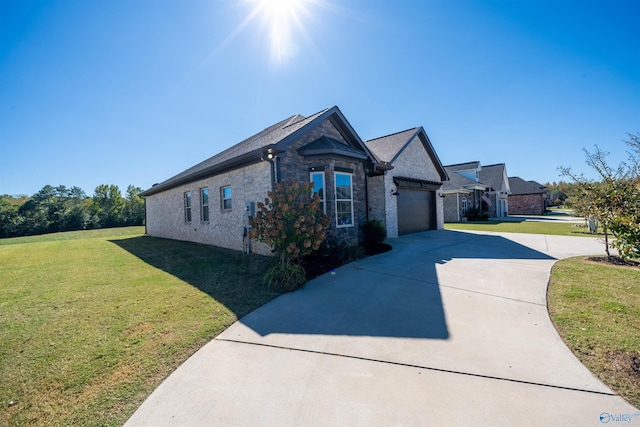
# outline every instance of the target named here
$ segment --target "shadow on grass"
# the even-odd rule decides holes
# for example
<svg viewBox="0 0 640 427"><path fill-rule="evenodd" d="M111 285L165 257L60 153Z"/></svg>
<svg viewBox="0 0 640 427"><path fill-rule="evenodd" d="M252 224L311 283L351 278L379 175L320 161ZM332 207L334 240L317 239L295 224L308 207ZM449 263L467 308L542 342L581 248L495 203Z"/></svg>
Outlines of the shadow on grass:
<svg viewBox="0 0 640 427"><path fill-rule="evenodd" d="M268 265L267 258L256 255L246 255L240 252L202 244L143 236L125 239L111 240L111 242L152 266L174 276L205 293L229 309L239 318L276 297L281 293L268 289L262 283L262 278Z"/></svg>

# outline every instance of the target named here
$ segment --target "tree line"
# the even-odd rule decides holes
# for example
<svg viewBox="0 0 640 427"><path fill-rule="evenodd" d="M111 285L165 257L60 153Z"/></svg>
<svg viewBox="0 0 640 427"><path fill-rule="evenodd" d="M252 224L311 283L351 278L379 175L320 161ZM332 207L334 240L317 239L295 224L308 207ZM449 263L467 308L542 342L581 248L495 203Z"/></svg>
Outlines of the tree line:
<svg viewBox="0 0 640 427"><path fill-rule="evenodd" d="M46 185L32 196L20 196L0 195L0 238L42 234L57 232L124 226L143 225L145 217L144 200L139 196L143 189L129 184L124 197L117 185L102 184L96 187L92 197L88 197L82 189L75 186L69 188L63 185L56 186Z"/></svg>

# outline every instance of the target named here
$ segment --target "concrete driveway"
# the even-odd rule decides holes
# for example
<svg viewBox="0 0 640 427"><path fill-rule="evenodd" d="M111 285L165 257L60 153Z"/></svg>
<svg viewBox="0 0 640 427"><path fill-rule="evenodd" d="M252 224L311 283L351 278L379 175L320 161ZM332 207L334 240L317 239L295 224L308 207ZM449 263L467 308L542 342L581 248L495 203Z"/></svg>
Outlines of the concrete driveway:
<svg viewBox="0 0 640 427"><path fill-rule="evenodd" d="M603 246L597 239L537 235L433 231L392 239L393 251L346 265L307 284L303 290L282 296L241 319L191 357L151 395L125 425L132 426L201 426L238 425L309 426L532 425L601 425L612 416L631 414L631 425L640 425L640 413L596 379L569 351L553 328L546 307L546 288L551 267L557 259L575 255L603 253Z"/></svg>

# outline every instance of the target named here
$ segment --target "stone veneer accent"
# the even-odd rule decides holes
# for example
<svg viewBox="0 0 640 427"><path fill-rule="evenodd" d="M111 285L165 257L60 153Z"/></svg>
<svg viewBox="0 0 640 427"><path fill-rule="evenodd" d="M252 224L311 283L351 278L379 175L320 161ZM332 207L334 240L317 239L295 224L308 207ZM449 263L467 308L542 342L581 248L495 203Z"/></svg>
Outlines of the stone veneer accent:
<svg viewBox="0 0 640 427"><path fill-rule="evenodd" d="M317 139L323 135L345 143L347 142L340 133L329 121L325 122L299 140L290 145L286 152L280 155L279 180L293 179L302 182L309 181L311 167L320 172L324 169L326 212L331 218L331 224L328 231L327 243L331 245L340 245L357 246L361 238L360 228L366 219L365 179L364 161L333 156L314 156L304 157L299 155L296 150ZM335 172L346 172L352 173L353 204L354 217L353 226L336 228L335 179Z"/></svg>

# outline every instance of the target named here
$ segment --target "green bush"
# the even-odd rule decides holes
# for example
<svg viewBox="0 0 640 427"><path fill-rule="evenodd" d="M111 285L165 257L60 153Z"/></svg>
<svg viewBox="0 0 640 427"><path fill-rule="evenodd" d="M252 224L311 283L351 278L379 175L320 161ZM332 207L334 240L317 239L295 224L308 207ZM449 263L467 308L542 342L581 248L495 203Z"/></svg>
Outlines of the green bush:
<svg viewBox="0 0 640 427"><path fill-rule="evenodd" d="M387 232L385 227L381 221L375 219L366 221L361 228L363 233L363 245L377 245L383 243L387 236Z"/></svg>
<svg viewBox="0 0 640 427"><path fill-rule="evenodd" d="M292 291L300 288L306 281L306 273L304 268L287 256L276 256L271 267L268 270L262 281L270 288L273 286L286 291Z"/></svg>
<svg viewBox="0 0 640 427"><path fill-rule="evenodd" d="M471 208L467 210L467 215L466 215L469 221L488 221L489 217L489 213L482 213L479 209L475 208Z"/></svg>

